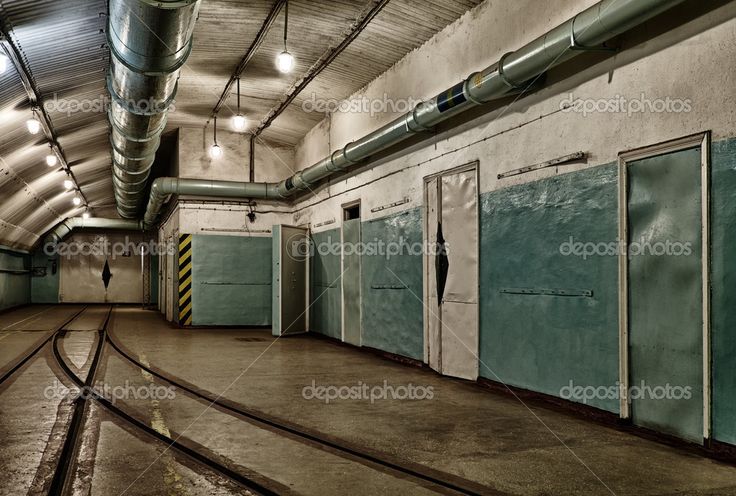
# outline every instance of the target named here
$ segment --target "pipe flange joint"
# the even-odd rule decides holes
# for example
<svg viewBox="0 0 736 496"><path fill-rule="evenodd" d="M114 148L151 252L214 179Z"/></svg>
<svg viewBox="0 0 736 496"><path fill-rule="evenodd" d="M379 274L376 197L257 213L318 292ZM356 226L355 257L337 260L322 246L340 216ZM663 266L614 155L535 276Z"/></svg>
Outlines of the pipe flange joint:
<svg viewBox="0 0 736 496"><path fill-rule="evenodd" d="M504 69L504 65L506 58L514 53L513 51L504 54L499 60L497 70L498 74L501 79L510 89L514 90L521 89L522 85L514 82L505 75Z"/></svg>
<svg viewBox="0 0 736 496"><path fill-rule="evenodd" d="M426 103L422 101L417 104L412 110L410 115L405 118L405 127L407 131L416 133L421 132L428 131L432 128L420 124L417 117L417 113L420 107Z"/></svg>
<svg viewBox="0 0 736 496"><path fill-rule="evenodd" d="M471 83L479 87L482 82L483 76L482 72L473 72L465 81L463 89L465 96L468 100L474 104L479 106L484 104L485 102L479 99L475 98L470 90Z"/></svg>

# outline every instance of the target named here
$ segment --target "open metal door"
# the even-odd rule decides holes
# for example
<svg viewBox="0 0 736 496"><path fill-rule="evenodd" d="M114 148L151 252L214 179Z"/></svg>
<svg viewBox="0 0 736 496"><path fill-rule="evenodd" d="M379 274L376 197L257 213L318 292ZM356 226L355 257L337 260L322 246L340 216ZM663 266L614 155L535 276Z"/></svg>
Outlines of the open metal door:
<svg viewBox="0 0 736 496"><path fill-rule="evenodd" d="M309 319L308 310L308 267L310 246L308 229L283 225L274 225L273 230L273 303L272 334L278 336L307 332Z"/></svg>
<svg viewBox="0 0 736 496"><path fill-rule="evenodd" d="M436 248L425 265L427 269L426 279L427 283L426 320L428 329L427 352L430 366L445 375L474 380L478 377L478 251L479 247L477 169L476 163L426 179L426 235L429 245Z"/></svg>

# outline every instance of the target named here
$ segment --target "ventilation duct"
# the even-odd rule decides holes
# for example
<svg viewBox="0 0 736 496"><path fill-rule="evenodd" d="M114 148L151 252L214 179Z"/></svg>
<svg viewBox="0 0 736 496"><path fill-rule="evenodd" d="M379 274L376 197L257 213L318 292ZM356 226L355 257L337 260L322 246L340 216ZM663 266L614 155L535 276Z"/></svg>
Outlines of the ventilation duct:
<svg viewBox="0 0 736 496"><path fill-rule="evenodd" d="M147 182L166 122L167 113L174 100L180 71L191 51L192 35L199 8L199 0L109 0L108 42L111 52L111 63L107 83L112 102L109 111L113 165L113 184L118 214L129 220L138 216Z"/></svg>
<svg viewBox="0 0 736 496"><path fill-rule="evenodd" d="M429 101L421 103L412 111L337 151L313 165L278 183L235 182L172 178L157 178L152 185L148 204L143 222L145 229L155 225L161 209L171 194L217 197L282 200L292 198L309 189L323 179L339 173L381 151L398 144L415 134L426 131L466 110L519 91L526 90L531 81L553 68L585 51L600 49L602 44L679 4L685 0L603 0L556 27L518 50L505 54L498 62L483 70L472 74L467 79L444 91ZM145 189L145 178L138 182L135 173L126 170L114 178L116 185L126 185L132 192ZM139 198L140 192L122 198Z"/></svg>
<svg viewBox="0 0 736 496"><path fill-rule="evenodd" d="M146 228L154 225L162 206L170 194L184 194L206 196L272 199L286 199L308 190L322 180L361 162L371 156L403 141L417 133L426 131L456 115L471 108L528 88L531 82L549 70L585 51L600 49L605 42L684 1L680 0L604 0L587 9L516 51L507 53L495 64L479 72L473 73L464 81L444 91L429 101L420 103L414 110L337 151L313 165L278 183L240 183L220 181L204 181L193 179L161 178L154 181L144 219Z"/></svg>

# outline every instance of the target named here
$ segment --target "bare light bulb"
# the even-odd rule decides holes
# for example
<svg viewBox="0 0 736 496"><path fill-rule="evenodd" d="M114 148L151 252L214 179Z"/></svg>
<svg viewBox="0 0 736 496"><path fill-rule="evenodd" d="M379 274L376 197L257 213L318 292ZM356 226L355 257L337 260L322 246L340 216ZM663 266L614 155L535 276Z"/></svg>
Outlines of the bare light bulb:
<svg viewBox="0 0 736 496"><path fill-rule="evenodd" d="M75 206L79 206L81 203L81 199L77 196L75 196L72 201Z"/></svg>
<svg viewBox="0 0 736 496"><path fill-rule="evenodd" d="M247 119L241 114L237 114L239 115L234 116L232 120L232 125L234 130L239 131L244 131L246 128L247 123Z"/></svg>
<svg viewBox="0 0 736 496"><path fill-rule="evenodd" d="M41 126L41 124L35 116L34 117L26 121L27 128L30 134L35 135L39 133Z"/></svg>
<svg viewBox="0 0 736 496"><path fill-rule="evenodd" d="M9 61L8 57L2 54L0 54L0 74L4 74L7 71L8 67Z"/></svg>
<svg viewBox="0 0 736 496"><path fill-rule="evenodd" d="M287 73L291 72L294 66L294 58L286 49L277 56L276 63L277 69L282 73Z"/></svg>
<svg viewBox="0 0 736 496"><path fill-rule="evenodd" d="M57 156L52 153L46 156L46 162L49 167L55 167L58 161Z"/></svg>
<svg viewBox="0 0 736 496"><path fill-rule="evenodd" d="M90 213L88 212L84 212L82 216L85 220L90 218Z"/></svg>
<svg viewBox="0 0 736 496"><path fill-rule="evenodd" d="M70 179L66 179L63 184L65 189L68 190L69 190L73 187L73 183Z"/></svg>
<svg viewBox="0 0 736 496"><path fill-rule="evenodd" d="M210 147L209 154L212 159L219 159L223 154L222 148L217 144L215 143Z"/></svg>

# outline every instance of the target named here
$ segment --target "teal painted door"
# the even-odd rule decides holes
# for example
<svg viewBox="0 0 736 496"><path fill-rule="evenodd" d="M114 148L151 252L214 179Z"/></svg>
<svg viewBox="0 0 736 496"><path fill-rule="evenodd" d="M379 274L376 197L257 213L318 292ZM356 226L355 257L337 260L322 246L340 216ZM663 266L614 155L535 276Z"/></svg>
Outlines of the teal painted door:
<svg viewBox="0 0 736 496"><path fill-rule="evenodd" d="M343 341L357 346L361 346L361 306L360 302L361 294L361 263L359 250L361 239L361 223L360 218L343 221L342 232L343 250L342 261L343 269L342 276L343 324Z"/></svg>
<svg viewBox="0 0 736 496"><path fill-rule="evenodd" d="M696 148L630 162L628 166L628 221L629 243L628 264L629 359L631 415L635 424L696 442L703 441L703 356L702 285L701 150Z"/></svg>

